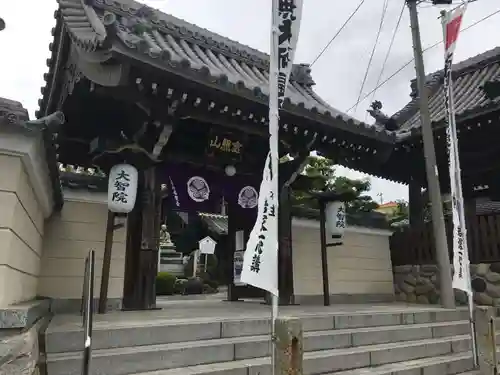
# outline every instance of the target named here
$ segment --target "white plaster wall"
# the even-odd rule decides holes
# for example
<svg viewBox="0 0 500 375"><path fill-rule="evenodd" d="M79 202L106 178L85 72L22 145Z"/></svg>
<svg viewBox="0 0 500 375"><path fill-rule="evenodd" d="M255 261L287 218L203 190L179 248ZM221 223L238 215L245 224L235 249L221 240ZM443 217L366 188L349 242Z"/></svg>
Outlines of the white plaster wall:
<svg viewBox="0 0 500 375"><path fill-rule="evenodd" d="M392 266L390 257L389 242L390 232L388 231L365 228L349 227L344 235L343 245L335 247L328 248L329 284L331 295L394 295ZM294 275L294 293L298 296L317 296L323 294L322 285L321 252L319 223L311 220L298 219L293 221L293 232L292 236Z"/></svg>
<svg viewBox="0 0 500 375"><path fill-rule="evenodd" d="M29 132L24 130L17 125L3 123L0 132L0 286L0 308L36 298L42 248L42 240L44 233L44 221L53 211L52 188L45 156L45 151L41 134L37 132Z"/></svg>
<svg viewBox="0 0 500 375"><path fill-rule="evenodd" d="M61 212L53 215L47 222L43 246L42 264L38 290L39 295L56 299L81 299L82 291L85 259L90 249L95 249L96 261L95 270L96 274L94 296L98 297L100 288L107 217L107 194L84 191L79 191L64 190L65 203ZM125 228L120 228L114 232L108 298L122 298L125 256Z"/></svg>
<svg viewBox="0 0 500 375"><path fill-rule="evenodd" d="M32 299L36 296L37 284L40 267L40 261L42 249L42 238L44 231L44 217L30 181L21 157L8 155L0 155L0 169L1 173L0 186L0 308L11 304Z"/></svg>

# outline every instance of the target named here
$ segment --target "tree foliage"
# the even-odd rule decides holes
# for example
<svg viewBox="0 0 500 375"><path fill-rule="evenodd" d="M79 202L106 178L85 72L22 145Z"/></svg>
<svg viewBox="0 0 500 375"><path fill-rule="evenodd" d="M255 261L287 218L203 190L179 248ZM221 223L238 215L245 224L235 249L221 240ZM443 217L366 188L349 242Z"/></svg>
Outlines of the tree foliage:
<svg viewBox="0 0 500 375"><path fill-rule="evenodd" d="M396 201L397 205L396 210L390 215L388 219L391 226L395 227L402 226L400 227L405 226L409 224L409 206L407 201L403 200L398 200Z"/></svg>
<svg viewBox="0 0 500 375"><path fill-rule="evenodd" d="M356 198L352 201L346 204L348 213L368 212L378 207L378 204L367 194L371 187L370 179L352 179L342 176L336 176L333 160L314 156L309 156L303 174L308 177L300 180L294 187L292 191L292 198L293 204L311 208L318 208L318 202L311 198L310 191L335 191L339 193L352 192Z"/></svg>

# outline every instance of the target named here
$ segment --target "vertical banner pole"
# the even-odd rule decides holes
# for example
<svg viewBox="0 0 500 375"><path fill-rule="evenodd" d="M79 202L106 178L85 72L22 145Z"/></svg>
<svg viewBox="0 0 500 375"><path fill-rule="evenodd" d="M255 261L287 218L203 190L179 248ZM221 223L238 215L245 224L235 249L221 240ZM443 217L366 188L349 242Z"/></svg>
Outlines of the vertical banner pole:
<svg viewBox="0 0 500 375"><path fill-rule="evenodd" d="M269 152L266 159L263 171L263 176L259 194L257 219L249 238L244 256L241 278L242 282L268 291L271 295L271 321L272 361L273 375L275 366L275 322L278 315L278 243L279 181L278 177L279 151L279 111L283 104L289 80L292 70L293 60L299 33L303 0L272 0L272 16L269 81Z"/></svg>
<svg viewBox="0 0 500 375"><path fill-rule="evenodd" d="M471 338L474 367L478 368L478 353L474 315L474 299L471 285L470 264L467 240L467 232L461 176L458 137L455 114L452 71L453 57L463 17L469 1L451 11L442 11L442 20L445 48L444 91L446 118L448 123L447 132L447 141L449 156L450 187L452 199L453 241L453 259L454 271L452 287L461 290L467 294Z"/></svg>
<svg viewBox="0 0 500 375"><path fill-rule="evenodd" d="M278 17L279 7L279 0L272 0L272 16L271 35L270 58L270 83L269 112L270 156L272 165L271 170L271 192L275 202L276 216L272 230L279 234L279 228L278 207L279 199L278 195L279 189L278 167L279 159L278 147L279 145L279 109L278 90L279 68L277 62L279 54L278 48L279 42L279 21ZM278 300L279 296L278 293L272 293L271 308L271 366L273 375L277 375L275 370L276 364L276 320L279 313ZM278 286L278 262L279 240L276 235L276 242L275 246L276 258L275 285ZM289 61L290 65L293 62Z"/></svg>

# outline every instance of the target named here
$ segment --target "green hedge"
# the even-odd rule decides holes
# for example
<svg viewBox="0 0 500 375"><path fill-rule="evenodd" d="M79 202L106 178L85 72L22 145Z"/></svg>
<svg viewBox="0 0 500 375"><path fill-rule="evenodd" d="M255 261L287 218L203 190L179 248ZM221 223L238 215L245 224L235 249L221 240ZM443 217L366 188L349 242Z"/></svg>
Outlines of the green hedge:
<svg viewBox="0 0 500 375"><path fill-rule="evenodd" d="M159 295L173 295L175 290L176 276L172 275L167 272L159 272L156 278L156 294Z"/></svg>

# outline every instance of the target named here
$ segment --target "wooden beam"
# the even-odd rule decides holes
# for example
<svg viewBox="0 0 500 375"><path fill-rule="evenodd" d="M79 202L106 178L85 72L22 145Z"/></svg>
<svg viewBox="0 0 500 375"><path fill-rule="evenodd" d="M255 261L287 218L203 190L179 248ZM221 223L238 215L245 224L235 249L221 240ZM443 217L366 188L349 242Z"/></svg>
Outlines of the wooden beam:
<svg viewBox="0 0 500 375"><path fill-rule="evenodd" d="M191 114L186 116L182 117L182 119L192 119L208 125L218 125L226 128L240 131L244 133L256 135L264 137L268 137L268 130L263 126L259 130L259 124L251 123L242 123L240 118L240 123L237 122L238 119L231 121L221 118L217 116L212 116L200 114Z"/></svg>
<svg viewBox="0 0 500 375"><path fill-rule="evenodd" d="M158 158L169 140L173 130L173 126L170 124L164 124L163 127L162 131L153 149L153 157Z"/></svg>

